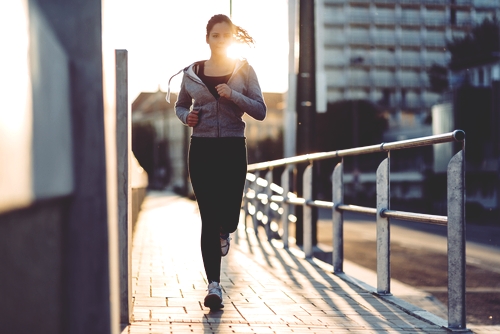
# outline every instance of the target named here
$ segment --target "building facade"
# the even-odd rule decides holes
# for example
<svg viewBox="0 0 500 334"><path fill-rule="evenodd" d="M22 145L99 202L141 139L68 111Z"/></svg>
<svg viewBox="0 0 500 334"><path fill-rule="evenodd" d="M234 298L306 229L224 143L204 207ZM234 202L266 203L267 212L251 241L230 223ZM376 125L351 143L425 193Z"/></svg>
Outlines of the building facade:
<svg viewBox="0 0 500 334"><path fill-rule="evenodd" d="M317 2L316 21L317 38L316 55L318 102L318 111L326 111L326 103L344 99L367 99L379 105L389 112L395 122L399 121L401 112L408 112L418 115L427 114L439 99L439 95L431 91L427 71L432 64L446 65L449 55L446 46L447 41L464 36L474 24L499 14L500 1L472 0L321 0Z"/></svg>
<svg viewBox="0 0 500 334"><path fill-rule="evenodd" d="M177 94L171 94L170 103L165 100L166 92L159 90L155 92L144 92L139 95L132 104L132 144L134 152L138 160L148 173L149 177L149 186L152 188L172 190L185 195L191 193L187 170L187 158L191 129L180 122L175 113L174 105L177 100ZM267 107L267 116L264 122L257 121L248 116L244 115L249 163L282 158L283 137L282 116L284 105L284 93L262 93Z"/></svg>

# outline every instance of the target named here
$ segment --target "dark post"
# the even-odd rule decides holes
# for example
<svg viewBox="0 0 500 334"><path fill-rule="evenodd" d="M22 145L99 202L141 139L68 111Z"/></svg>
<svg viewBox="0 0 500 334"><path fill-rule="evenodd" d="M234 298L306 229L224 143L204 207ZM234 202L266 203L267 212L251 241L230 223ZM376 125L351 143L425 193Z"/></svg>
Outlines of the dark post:
<svg viewBox="0 0 500 334"><path fill-rule="evenodd" d="M492 82L492 112L491 129L493 148L493 157L500 160L500 135L497 130L500 126L500 81L496 80ZM494 218L497 222L500 217L500 199L498 197L496 205L496 214ZM500 193L500 167L497 171L496 184L497 193Z"/></svg>
<svg viewBox="0 0 500 334"><path fill-rule="evenodd" d="M300 0L299 11L299 38L300 42L299 55L299 72L297 80L297 152L298 155L310 153L315 150L315 116L316 112L315 89L315 60L314 1L310 0ZM296 240L298 245L302 245L303 241L303 232L302 207L296 207L296 214L298 219L296 225ZM316 232L317 210L313 210L313 245L316 244ZM300 197L302 194L302 184L301 177L297 177L297 190ZM301 176L306 166L299 166L299 174ZM313 188L313 197L316 192Z"/></svg>

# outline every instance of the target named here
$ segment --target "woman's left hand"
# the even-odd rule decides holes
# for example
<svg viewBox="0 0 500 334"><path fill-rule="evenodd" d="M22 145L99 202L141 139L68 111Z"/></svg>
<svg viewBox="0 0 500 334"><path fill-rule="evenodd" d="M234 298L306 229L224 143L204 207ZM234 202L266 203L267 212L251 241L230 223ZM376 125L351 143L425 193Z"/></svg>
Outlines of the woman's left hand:
<svg viewBox="0 0 500 334"><path fill-rule="evenodd" d="M232 90L227 84L220 84L215 87L220 97L228 98L228 100L231 96Z"/></svg>

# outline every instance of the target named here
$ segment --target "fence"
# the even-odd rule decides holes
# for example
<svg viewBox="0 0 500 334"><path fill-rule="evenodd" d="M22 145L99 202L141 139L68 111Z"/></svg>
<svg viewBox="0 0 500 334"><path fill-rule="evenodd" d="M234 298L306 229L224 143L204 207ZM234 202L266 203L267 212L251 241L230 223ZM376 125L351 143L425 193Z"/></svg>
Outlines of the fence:
<svg viewBox="0 0 500 334"><path fill-rule="evenodd" d="M251 216L255 231L260 221L264 226L269 238L271 234L269 217L276 211L281 215L283 232L282 236L284 247L289 247L289 217L293 206L303 206L303 250L307 258L313 257L313 222L312 207L332 209L333 237L333 271L337 274L343 273L344 249L343 234L343 212L347 211L367 214L376 216L377 234L377 294L390 296L390 218L441 225L447 225L448 235L448 329L466 329L465 293L465 133L459 129L449 133L407 140L342 150L309 154L249 165L247 177L247 187L244 198L245 218ZM460 142L462 146L461 150L453 156L449 162L447 172L447 216L442 216L390 210L390 151L432 145L447 142ZM379 164L376 174L376 208L345 204L343 190L344 185L343 178L344 157L373 153L387 152L387 157ZM333 158L341 159L332 172L332 202L322 201L313 199L313 162ZM297 198L290 186L290 178L296 164L310 163L303 173L303 198ZM277 167L286 167L281 176L281 187L273 182L273 169ZM267 170L265 178L255 175ZM281 208L277 203L283 203Z"/></svg>

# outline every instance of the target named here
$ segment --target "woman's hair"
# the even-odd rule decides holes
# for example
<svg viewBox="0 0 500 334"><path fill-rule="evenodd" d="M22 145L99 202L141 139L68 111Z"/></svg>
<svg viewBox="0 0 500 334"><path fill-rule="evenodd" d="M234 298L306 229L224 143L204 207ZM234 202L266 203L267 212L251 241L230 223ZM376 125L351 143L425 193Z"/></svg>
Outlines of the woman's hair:
<svg viewBox="0 0 500 334"><path fill-rule="evenodd" d="M206 29L207 33L207 38L215 24L220 23L226 23L230 25L232 29L235 38L238 43L244 43L248 45L251 45L255 43L255 40L250 36L246 30L232 23L231 19L227 16L223 14L218 14L213 16L212 16L210 20L208 21Z"/></svg>

